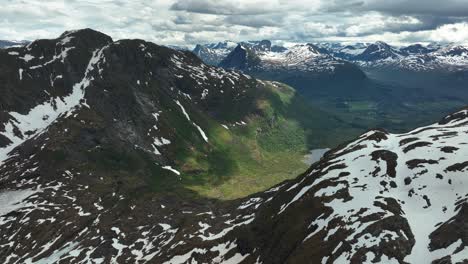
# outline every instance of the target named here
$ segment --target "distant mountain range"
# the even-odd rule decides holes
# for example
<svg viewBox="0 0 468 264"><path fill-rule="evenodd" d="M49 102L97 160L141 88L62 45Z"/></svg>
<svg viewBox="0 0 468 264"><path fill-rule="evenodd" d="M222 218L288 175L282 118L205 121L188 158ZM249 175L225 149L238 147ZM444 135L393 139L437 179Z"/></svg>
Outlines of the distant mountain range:
<svg viewBox="0 0 468 264"><path fill-rule="evenodd" d="M358 127L381 126L391 129L405 130L403 126L409 112L418 116L426 111L446 109L440 113L454 110L464 105L468 97L468 92L465 88L468 81L468 51L466 47L450 44L433 44L427 45L415 44L403 47L396 47L381 41L374 43L358 43L351 45L336 43L296 44L288 47L275 45L267 40L253 42L227 43L203 45L204 53L195 53L203 60L209 60L211 64L216 64L227 69L235 69L261 79L278 81L288 84L316 105L327 111L332 110L343 118L352 118ZM203 54L216 54L216 60L207 59ZM360 109L364 115L350 114ZM361 105L353 108L352 105Z"/></svg>
<svg viewBox="0 0 468 264"><path fill-rule="evenodd" d="M282 64L287 67L296 67L298 63L309 64L309 67L315 66L317 70L324 69L323 58L328 58L328 60L339 59L354 63L362 67L367 68L383 67L414 71L427 71L440 70L449 71L466 70L468 67L468 48L460 45L446 44L433 44L427 45L415 44L403 47L394 47L384 42L379 41L375 43L359 43L352 45L345 45L338 43L329 43L307 44L296 45L288 48L279 46L269 50L253 50L261 52L257 56L264 61L273 63L277 65ZM263 43L271 48L271 42L267 40L255 42L243 42L239 43L229 42L223 42L215 44L197 45L193 52L206 62L215 65L219 64L228 57L229 53L233 52L238 47L242 47L250 49L257 43ZM310 47L313 53L301 53L298 49L305 46ZM220 66L233 66L225 62ZM314 60L310 55L315 53ZM294 63L290 64L292 56Z"/></svg>
<svg viewBox="0 0 468 264"><path fill-rule="evenodd" d="M257 78L282 82L294 87L304 95L324 89L336 89L341 90L344 83L349 84L365 81L366 76L362 70L355 64L329 54L327 50L312 44L301 44L286 48L284 47L272 45L270 41L265 41L255 42L243 42L238 44L219 64L222 68L239 70ZM315 90L310 88L315 86Z"/></svg>
<svg viewBox="0 0 468 264"><path fill-rule="evenodd" d="M238 44L230 41L221 42L217 43L201 45L199 44L193 49L193 53L203 60L206 64L217 66Z"/></svg>
<svg viewBox="0 0 468 264"><path fill-rule="evenodd" d="M24 40L20 41L14 41L4 40L0 40L0 48L5 48L15 46L22 46L26 45L31 42L29 41Z"/></svg>

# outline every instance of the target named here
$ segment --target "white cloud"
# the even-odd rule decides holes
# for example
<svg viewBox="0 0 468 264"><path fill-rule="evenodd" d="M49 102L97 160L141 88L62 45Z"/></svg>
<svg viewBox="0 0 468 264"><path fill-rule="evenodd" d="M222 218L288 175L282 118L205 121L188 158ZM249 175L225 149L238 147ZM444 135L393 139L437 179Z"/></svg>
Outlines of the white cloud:
<svg viewBox="0 0 468 264"><path fill-rule="evenodd" d="M380 34L374 34L358 37L344 37L334 36L324 37L322 41L328 41L347 42L351 43L358 42L366 42L385 41L397 45L406 45L412 43L428 43L432 42L453 43L468 45L468 23L459 23L453 24L443 25L433 30L424 30L415 32L405 31L395 33L387 32Z"/></svg>
<svg viewBox="0 0 468 264"><path fill-rule="evenodd" d="M89 27L104 32L115 39L128 38L141 38L161 44L171 44L180 45L219 41L227 39L236 41L247 40L270 39L280 42L313 42L326 40L355 41L366 41L383 40L390 43L439 41L468 42L468 31L464 16L452 17L458 15L463 15L468 5L462 5L462 0L446 0L442 8L436 7L435 0L397 0L393 1L371 0L193 0L134 0L130 1L118 0L89 0L85 1L71 0L0 0L0 39L21 39L54 38L66 30ZM441 14L437 15L437 8L441 10ZM427 15L430 10L435 16Z"/></svg>
<svg viewBox="0 0 468 264"><path fill-rule="evenodd" d="M371 34L377 32L384 32L391 29L404 29L404 27L421 25L423 23L416 18L410 16L392 17L383 15L379 13L374 12L367 14L363 14L362 16L356 17L349 21L345 30L346 36L360 36L366 34Z"/></svg>
<svg viewBox="0 0 468 264"><path fill-rule="evenodd" d="M468 43L468 23L458 23L456 24L444 25L434 30L427 33L429 36L426 38L434 41L445 42Z"/></svg>

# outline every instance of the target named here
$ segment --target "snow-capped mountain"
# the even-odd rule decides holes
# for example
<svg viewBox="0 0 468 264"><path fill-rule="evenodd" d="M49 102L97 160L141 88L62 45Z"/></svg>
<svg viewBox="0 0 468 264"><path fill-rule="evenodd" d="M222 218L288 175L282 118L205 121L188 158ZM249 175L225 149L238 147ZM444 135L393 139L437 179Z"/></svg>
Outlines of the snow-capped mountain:
<svg viewBox="0 0 468 264"><path fill-rule="evenodd" d="M236 47L237 43L229 41L222 42L202 45L198 43L192 52L196 55L206 63L210 65L217 65Z"/></svg>
<svg viewBox="0 0 468 264"><path fill-rule="evenodd" d="M320 46L323 46L330 51L331 54L336 57L339 58L346 60L351 60L356 56L363 53L369 45L370 44L362 43L357 43L353 45L342 45L338 44L332 45L326 45L326 43L321 43Z"/></svg>
<svg viewBox="0 0 468 264"><path fill-rule="evenodd" d="M1 40L0 41L0 48L5 48L15 46L23 46L28 44L30 42L25 40L19 41Z"/></svg>
<svg viewBox="0 0 468 264"><path fill-rule="evenodd" d="M254 44L250 43L240 43L219 65L226 68L232 68L249 71L279 71L277 70L286 71L321 72L332 72L338 67L348 63L335 58L327 53L325 49L316 46L312 44L303 44L295 45L289 48L278 46L272 46L270 41L262 41Z"/></svg>
<svg viewBox="0 0 468 264"><path fill-rule="evenodd" d="M232 67L237 65L239 58L235 58L235 65L230 65L228 56L235 48L238 45L252 51L251 62L255 62L263 61L268 65L278 65L282 63L286 66L289 64L287 53L291 54L297 52L302 47L310 47L324 56L316 56L312 61L310 56L298 54L295 59L302 60L301 62L295 61L293 65L296 66L302 63L304 67L310 70L314 68L319 71L325 70L331 61L344 61L358 65L366 69L384 69L382 68L423 72L428 71L446 71L450 72L468 69L468 63L467 48L459 45L434 43L427 45L417 44L401 47L395 47L381 41L373 43L359 43L347 45L339 43L329 43L325 42L313 44L301 44L288 48L280 46L272 46L269 40L259 41L241 42L237 44L233 42L228 42L215 44L199 45L195 48L194 53L207 63L217 65L225 60L222 65ZM238 49L237 52L242 53Z"/></svg>
<svg viewBox="0 0 468 264"><path fill-rule="evenodd" d="M386 68L390 70L406 70L419 72L440 71L451 72L461 70L466 70L468 67L468 52L467 48L459 45L430 45L424 46L420 44L416 44L400 48L396 48L382 42L375 42L377 43L369 45L362 53L346 58L367 69L379 69Z"/></svg>
<svg viewBox="0 0 468 264"><path fill-rule="evenodd" d="M345 81L349 83L365 79L365 74L355 65L342 59L338 59L328 53L328 51L313 44L299 44L287 48L281 47L271 48L267 45L262 48L241 43L218 65L228 69L236 69L252 75L259 78L283 82L299 90L310 90L312 86L322 88L329 87L334 85L341 86Z"/></svg>
<svg viewBox="0 0 468 264"><path fill-rule="evenodd" d="M400 48L400 52L407 56L410 55L415 55L426 54L436 50L437 49L433 49L427 46L424 46L420 44L414 44L404 47Z"/></svg>
<svg viewBox="0 0 468 264"><path fill-rule="evenodd" d="M468 259L468 251L466 239L467 192L468 150L465 138L468 131L468 109L448 116L437 123L402 134L392 134L379 130L370 131L343 146L328 152L319 162L312 165L309 170L297 179L289 181L239 202L228 215L220 217L209 211L207 218L195 220L190 228L186 228L184 234L189 240L179 241L185 249L177 254L170 254L165 263L177 263L204 262L215 257L221 263L465 263ZM223 252L223 257L219 256L217 252Z"/></svg>
<svg viewBox="0 0 468 264"><path fill-rule="evenodd" d="M358 61L371 62L385 60L396 60L401 59L402 55L400 51L383 42L379 41L366 47L366 49L360 54L357 55L352 59Z"/></svg>

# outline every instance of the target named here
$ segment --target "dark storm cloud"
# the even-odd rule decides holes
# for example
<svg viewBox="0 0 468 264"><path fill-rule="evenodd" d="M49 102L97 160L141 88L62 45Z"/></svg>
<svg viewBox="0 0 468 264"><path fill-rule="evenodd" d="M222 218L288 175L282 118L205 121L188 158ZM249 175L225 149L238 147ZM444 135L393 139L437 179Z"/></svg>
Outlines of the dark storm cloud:
<svg viewBox="0 0 468 264"><path fill-rule="evenodd" d="M205 14L222 15L247 15L262 14L269 11L266 6L258 5L253 1L249 4L237 5L235 1L204 0L180 0L171 5L171 10L178 11L184 11L188 12Z"/></svg>
<svg viewBox="0 0 468 264"><path fill-rule="evenodd" d="M396 16L405 15L426 15L438 17L468 17L468 0L384 0L330 0L328 1L324 1L321 10L323 12L351 12L374 11L385 13Z"/></svg>
<svg viewBox="0 0 468 264"><path fill-rule="evenodd" d="M300 27L304 22L317 21L319 16L327 16L327 21L320 22L326 25L331 24L336 26L336 36L346 36L350 34L349 27L356 28L355 23L346 18L364 16L370 12L376 12L388 17L389 19L383 18L379 26L370 27L362 26L365 30L353 32L352 36L363 36L372 34L408 32L413 32L433 30L446 24L468 22L468 0L447 0L442 3L435 0L325 0L319 1L318 9L311 11L312 16L307 16L308 6L307 1L272 1L260 3L253 1L190 0L177 0L170 8L180 12L216 15L224 16L224 23L257 28L264 27L280 27L293 26L287 23L289 17L295 17L297 23L296 27ZM311 33L292 27L295 36L320 36L325 35L315 31ZM416 19L417 23L408 19L408 17ZM376 21L366 21L371 24ZM325 29L325 34L329 33Z"/></svg>
<svg viewBox="0 0 468 264"><path fill-rule="evenodd" d="M468 1L464 0L446 0L442 1L438 0L394 0L390 1L371 1L362 7L366 9L378 11L396 15L406 14L411 15L426 15L438 17L468 17Z"/></svg>

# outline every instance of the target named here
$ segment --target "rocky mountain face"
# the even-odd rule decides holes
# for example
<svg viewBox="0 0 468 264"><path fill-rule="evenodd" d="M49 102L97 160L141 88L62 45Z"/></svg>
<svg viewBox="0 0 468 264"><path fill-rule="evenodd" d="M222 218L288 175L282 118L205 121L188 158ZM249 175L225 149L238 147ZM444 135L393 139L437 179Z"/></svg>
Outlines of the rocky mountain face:
<svg viewBox="0 0 468 264"><path fill-rule="evenodd" d="M91 122L99 124L103 129L102 133L117 133L113 138L120 138L136 148L153 152L159 156L158 161L165 161L165 154L172 155L170 140L176 140L177 135L169 127L175 127L173 116L179 121L186 119L188 124L184 125L187 135L186 139L201 143L209 142L205 132L197 122L203 115L192 109L192 105L198 105L199 111L208 112L213 111L213 118L228 120L235 105L228 103L224 104L222 109L216 106L221 103L221 96L247 105L236 111L249 111L249 100L252 94L246 89L256 87L256 81L247 76L214 68L208 68L190 53L176 52L170 49L135 41L112 42L110 38L89 30L68 33L55 40L38 40L23 48L12 48L2 51L4 83L1 102L3 114L1 119L3 132L1 139L4 154L28 139L34 138L65 115L70 115L75 108L86 109L94 113L88 113ZM129 74L125 74L130 64L135 69ZM99 89L86 89L86 86L99 85ZM162 130L158 130L158 123L166 124ZM182 110L182 115L175 114L175 109ZM93 135L83 136L93 142ZM185 80L185 76L190 76L190 81ZM158 102L158 108L151 105ZM113 101L118 100L118 107Z"/></svg>
<svg viewBox="0 0 468 264"><path fill-rule="evenodd" d="M216 171L227 158L220 155L218 138L213 135L245 125L244 117L257 111L257 100L270 89L268 83L257 81L249 76L205 65L191 53L176 51L139 40L124 40L113 42L111 38L101 33L87 29L65 33L57 39L35 41L24 47L17 47L0 50L0 75L2 79L0 105L0 226L1 232L0 259L1 263L53 263L61 258L65 262L124 262L122 244L117 239L127 236L116 229L125 226L124 222L150 224L147 230L138 226L138 234L148 234L148 245L136 244L143 253L158 244L150 238L153 228L167 231L164 218L185 221L185 203L206 208L211 208L212 201L201 202L193 193L185 194L198 202L177 198L182 194L176 191L182 180L181 172L191 172L193 176L204 171L193 165L182 167L180 161L189 157L192 165L200 155L204 160L204 169ZM170 237L162 234L159 238L153 237L161 243ZM157 258L155 254L144 258ZM170 217L172 211L178 217Z"/></svg>
<svg viewBox="0 0 468 264"><path fill-rule="evenodd" d="M202 262L215 259L223 263L466 263L468 256L466 236L467 191L464 187L467 183L466 179L468 150L464 141L468 130L468 109L447 116L438 123L402 134L391 134L381 130L372 130L354 140L328 152L322 160L315 164L305 173L296 179L279 185L269 190L238 202L237 209L229 214L229 219L221 218L223 229L218 229L217 217L211 214L198 222L198 231L189 231L194 247L187 246L183 252L169 257L167 263ZM223 256L217 255L219 248L224 252Z"/></svg>
<svg viewBox="0 0 468 264"><path fill-rule="evenodd" d="M203 60L207 64L216 66L234 49L237 45L236 43L228 41L224 41L226 42L221 42L213 44L204 44L206 45L197 44L193 51L193 53Z"/></svg>

